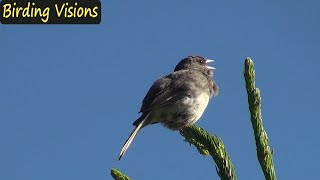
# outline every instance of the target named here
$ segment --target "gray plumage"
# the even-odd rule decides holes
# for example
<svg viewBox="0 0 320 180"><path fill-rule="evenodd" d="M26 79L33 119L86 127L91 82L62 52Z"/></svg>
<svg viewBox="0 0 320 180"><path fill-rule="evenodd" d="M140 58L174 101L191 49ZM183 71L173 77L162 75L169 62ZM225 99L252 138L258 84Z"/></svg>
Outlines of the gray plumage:
<svg viewBox="0 0 320 180"><path fill-rule="evenodd" d="M208 104L210 98L217 95L219 89L216 83L212 79L214 68L207 66L207 62L209 61L200 56L189 56L179 62L175 68L173 73L167 75L155 81L151 87L143 100L141 108L139 113L143 113L133 124L135 127L131 134L125 143L120 153L119 161L124 154L134 138L141 129L149 124L160 123L172 130L178 130L188 125L194 124L202 115Z"/></svg>

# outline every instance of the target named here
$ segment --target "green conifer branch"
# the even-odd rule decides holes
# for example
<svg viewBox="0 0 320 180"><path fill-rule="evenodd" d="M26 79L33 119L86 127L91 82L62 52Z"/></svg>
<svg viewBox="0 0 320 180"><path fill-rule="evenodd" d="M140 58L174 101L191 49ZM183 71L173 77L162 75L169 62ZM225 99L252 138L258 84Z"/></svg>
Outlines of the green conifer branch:
<svg viewBox="0 0 320 180"><path fill-rule="evenodd" d="M236 176L234 168L229 155L228 155L226 151L223 143L221 139L215 135L210 134L202 128L196 125L192 125L184 128L180 131L181 135L184 136L186 141L195 146L202 155L211 155L216 164L216 168L218 175L219 175L221 180L236 180Z"/></svg>
<svg viewBox="0 0 320 180"><path fill-rule="evenodd" d="M248 96L249 108L251 115L251 119L252 125L254 132L256 144L257 154L258 159L266 180L276 180L276 178L273 161L268 139L266 132L263 127L261 112L261 106L260 101L261 103L260 90L255 87L255 73L253 61L248 57L245 61L245 65L244 76L246 84L246 88Z"/></svg>
<svg viewBox="0 0 320 180"><path fill-rule="evenodd" d="M115 180L132 180L130 178L122 173L118 170L114 168L112 168L111 171L111 175L114 179Z"/></svg>

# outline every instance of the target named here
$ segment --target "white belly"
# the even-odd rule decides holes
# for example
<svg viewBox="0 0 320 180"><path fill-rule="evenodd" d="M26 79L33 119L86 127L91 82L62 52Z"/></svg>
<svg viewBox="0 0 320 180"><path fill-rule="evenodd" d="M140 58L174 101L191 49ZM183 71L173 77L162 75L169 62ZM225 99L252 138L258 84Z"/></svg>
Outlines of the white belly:
<svg viewBox="0 0 320 180"><path fill-rule="evenodd" d="M206 93L202 93L193 97L187 96L186 96L180 100L179 99L176 103L165 106L153 112L150 116L150 117L153 121L154 122L161 122L167 127L173 130L178 130L187 125L189 125L193 124L200 119L202 115L208 104L210 98L208 94Z"/></svg>
<svg viewBox="0 0 320 180"><path fill-rule="evenodd" d="M207 106L209 101L209 96L205 93L201 93L203 94L198 95L196 99L195 100L194 109L193 113L194 111L194 122L195 122L200 119L203 113Z"/></svg>

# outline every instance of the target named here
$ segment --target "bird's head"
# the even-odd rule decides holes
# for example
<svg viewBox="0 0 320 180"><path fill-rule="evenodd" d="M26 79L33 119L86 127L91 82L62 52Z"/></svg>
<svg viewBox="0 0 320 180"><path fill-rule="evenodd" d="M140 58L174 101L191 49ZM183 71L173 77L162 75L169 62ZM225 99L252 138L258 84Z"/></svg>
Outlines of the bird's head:
<svg viewBox="0 0 320 180"><path fill-rule="evenodd" d="M188 56L180 61L176 66L174 70L175 71L190 69L194 69L203 71L210 72L211 75L215 69L215 68L208 65L208 63L213 62L215 61L213 60L203 58L205 57L199 56Z"/></svg>

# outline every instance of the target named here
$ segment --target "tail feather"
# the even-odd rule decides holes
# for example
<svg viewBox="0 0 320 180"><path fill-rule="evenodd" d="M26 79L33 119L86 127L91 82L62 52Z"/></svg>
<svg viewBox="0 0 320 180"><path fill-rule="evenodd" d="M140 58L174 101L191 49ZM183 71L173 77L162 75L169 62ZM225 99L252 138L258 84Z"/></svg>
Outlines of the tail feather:
<svg viewBox="0 0 320 180"><path fill-rule="evenodd" d="M141 129L146 125L148 124L145 123L150 113L148 114L147 114L133 130L123 146L120 153L118 161L119 160L120 160L125 153L129 147L133 140Z"/></svg>

